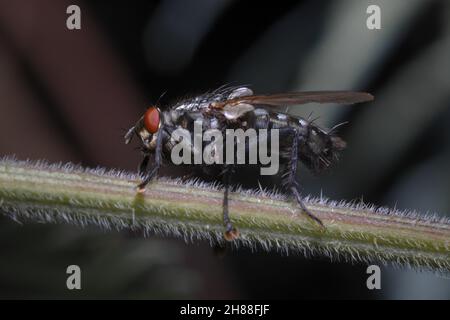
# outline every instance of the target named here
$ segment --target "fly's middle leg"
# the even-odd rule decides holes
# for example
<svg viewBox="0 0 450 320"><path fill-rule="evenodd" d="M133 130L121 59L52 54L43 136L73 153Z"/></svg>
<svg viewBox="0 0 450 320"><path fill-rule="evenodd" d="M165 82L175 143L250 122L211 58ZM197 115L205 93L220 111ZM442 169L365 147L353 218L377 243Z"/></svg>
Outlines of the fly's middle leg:
<svg viewBox="0 0 450 320"><path fill-rule="evenodd" d="M309 217L316 222L322 227L324 227L322 221L311 212L305 205L302 199L299 182L298 183L296 172L297 174L298 156L298 145L301 138L298 131L294 128L290 128L288 129L292 136L292 143L290 156L288 170L286 174L286 178L285 182L287 186L304 213Z"/></svg>
<svg viewBox="0 0 450 320"><path fill-rule="evenodd" d="M233 171L233 167L229 165L225 165L223 176L223 181L225 189L224 193L223 204L223 221L225 228L224 238L228 241L231 241L239 237L239 233L237 229L233 227L231 220L229 216L229 206L228 201L230 185L230 178Z"/></svg>

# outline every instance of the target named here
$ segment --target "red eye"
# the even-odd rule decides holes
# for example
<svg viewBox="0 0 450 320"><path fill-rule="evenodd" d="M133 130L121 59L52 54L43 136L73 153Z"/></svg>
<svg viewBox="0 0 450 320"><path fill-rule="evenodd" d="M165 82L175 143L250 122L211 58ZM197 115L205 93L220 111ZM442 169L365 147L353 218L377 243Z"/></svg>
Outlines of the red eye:
<svg viewBox="0 0 450 320"><path fill-rule="evenodd" d="M160 117L158 109L154 107L150 107L146 112L144 116L144 123L145 127L149 133L153 134L157 132L159 128L160 122Z"/></svg>

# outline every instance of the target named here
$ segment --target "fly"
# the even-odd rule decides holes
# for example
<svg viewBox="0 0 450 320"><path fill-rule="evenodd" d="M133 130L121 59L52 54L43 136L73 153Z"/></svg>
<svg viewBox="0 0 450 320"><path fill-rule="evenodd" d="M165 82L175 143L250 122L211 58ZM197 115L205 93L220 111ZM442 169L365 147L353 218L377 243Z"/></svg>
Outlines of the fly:
<svg viewBox="0 0 450 320"><path fill-rule="evenodd" d="M286 165L283 176L283 182L304 213L323 227L322 221L310 212L302 201L299 182L296 176L298 162L301 162L314 173L319 174L334 164L338 159L339 154L346 146L346 142L335 134L336 126L330 130L325 130L307 119L290 115L280 110L284 108L309 103L333 103L350 104L364 102L373 100L373 96L363 92L337 91L318 91L260 95L256 95L247 87L222 87L214 91L192 98L182 100L163 111L156 106L150 106L145 113L125 135L125 144L129 143L134 135L140 137L143 159L139 167L139 173L142 179L138 186L138 192L144 192L148 183L157 177L163 158L169 158L175 143L172 133L178 129L192 130L195 120L201 120L205 130L216 129L222 132L230 128L279 130L280 144L279 156ZM225 228L224 238L231 241L239 236L238 230L234 228L229 215L228 197L230 186L230 178L236 166L232 164L201 165L205 173L217 172L210 168L219 169L223 179L224 188L223 211L223 221ZM149 158L154 153L154 163L148 170Z"/></svg>

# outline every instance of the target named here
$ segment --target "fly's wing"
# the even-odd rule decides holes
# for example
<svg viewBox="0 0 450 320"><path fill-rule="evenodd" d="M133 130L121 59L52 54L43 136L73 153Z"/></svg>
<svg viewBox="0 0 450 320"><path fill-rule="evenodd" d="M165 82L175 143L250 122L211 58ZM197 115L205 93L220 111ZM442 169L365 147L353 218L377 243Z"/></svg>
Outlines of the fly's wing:
<svg viewBox="0 0 450 320"><path fill-rule="evenodd" d="M308 92L304 92L264 95L256 95L240 97L219 102L215 102L211 104L210 108L222 110L227 119L236 119L248 112L254 109L253 105L265 105L271 107L281 107L306 104L307 103L328 103L351 104L365 102L373 100L373 96L371 94L363 92L339 91L312 91ZM235 108L237 109L233 112L229 111Z"/></svg>
<svg viewBox="0 0 450 320"><path fill-rule="evenodd" d="M305 92L291 93L267 95L257 95L239 98L233 100L238 100L239 103L262 104L273 106L286 106L299 105L309 103L330 103L351 104L369 101L373 100L373 95L363 92L339 91L312 91L310 92ZM228 103L232 103L232 101L228 101Z"/></svg>

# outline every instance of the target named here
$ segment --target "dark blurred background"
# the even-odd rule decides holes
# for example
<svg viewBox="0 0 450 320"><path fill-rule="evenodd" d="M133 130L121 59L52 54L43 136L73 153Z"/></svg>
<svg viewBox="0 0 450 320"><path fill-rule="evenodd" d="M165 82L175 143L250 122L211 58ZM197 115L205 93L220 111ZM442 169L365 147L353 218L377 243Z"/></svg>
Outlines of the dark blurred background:
<svg viewBox="0 0 450 320"><path fill-rule="evenodd" d="M334 199L360 200L380 205L444 215L450 212L450 2L445 0L352 0L330 1L319 0L285 1L270 5L261 1L199 0L128 1L0 0L0 155L15 155L20 159L43 159L136 171L140 153L123 144L123 130L133 124L150 103L155 103L165 91L159 103L164 106L180 97L212 89L225 83L248 84L258 93L309 90L365 90L375 95L375 102L351 107L328 107L306 106L296 111L299 116L320 116L318 123L329 128L340 121L350 121L339 131L350 145L338 166L327 176L314 177L304 170L300 172L305 192L315 195L323 194ZM137 235L124 233L104 233L94 228L83 229L67 226L20 224L0 217L0 298L359 298L450 298L450 280L430 273L382 267L382 291L369 291L366 287L366 265L351 265L318 258L310 259L242 249L230 251L220 260L207 243L186 244L180 240L154 237L144 239ZM66 290L66 266L77 263L82 269L82 291ZM381 6L382 29L373 31L366 28L366 9L370 3ZM82 30L71 31L66 28L66 8L71 4L80 5Z"/></svg>

